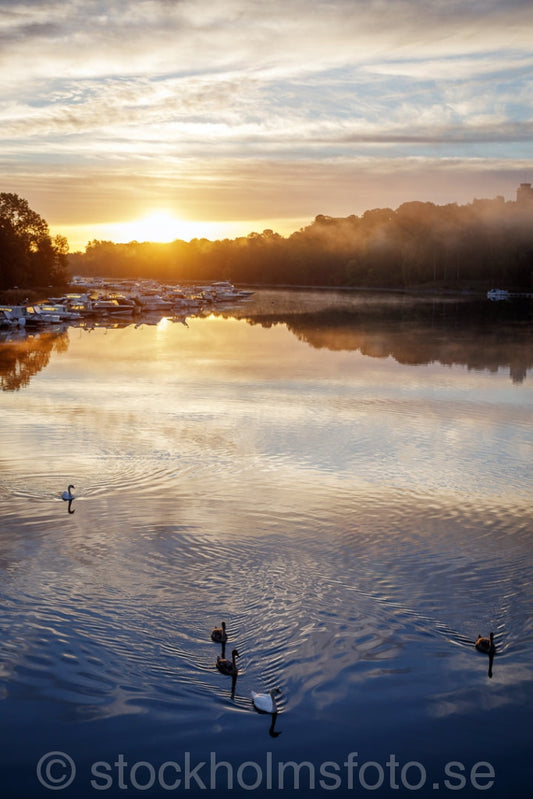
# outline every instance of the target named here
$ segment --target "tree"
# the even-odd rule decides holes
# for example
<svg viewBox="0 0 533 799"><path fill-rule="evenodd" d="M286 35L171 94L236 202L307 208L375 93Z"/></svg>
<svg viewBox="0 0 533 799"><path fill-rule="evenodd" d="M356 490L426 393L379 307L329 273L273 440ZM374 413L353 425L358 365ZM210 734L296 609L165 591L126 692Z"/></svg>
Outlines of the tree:
<svg viewBox="0 0 533 799"><path fill-rule="evenodd" d="M13 226L9 220L0 216L0 289L6 288L14 285L19 281L17 276L21 264L25 263L25 254L22 242L16 236Z"/></svg>
<svg viewBox="0 0 533 799"><path fill-rule="evenodd" d="M0 193L0 289L8 288L16 284L21 287L43 286L50 283L63 284L67 282L67 264L68 242L63 236L57 236L51 239L47 222L37 213L30 208L27 201L12 193Z"/></svg>
<svg viewBox="0 0 533 799"><path fill-rule="evenodd" d="M51 274L51 282L55 285L61 285L67 282L69 245L67 238L61 235L57 234L52 240L53 262L53 266Z"/></svg>

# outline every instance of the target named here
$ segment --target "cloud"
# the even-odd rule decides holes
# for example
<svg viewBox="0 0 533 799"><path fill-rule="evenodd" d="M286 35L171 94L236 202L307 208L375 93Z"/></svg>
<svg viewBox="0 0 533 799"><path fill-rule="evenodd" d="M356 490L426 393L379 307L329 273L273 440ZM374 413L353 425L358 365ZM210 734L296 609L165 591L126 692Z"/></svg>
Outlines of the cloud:
<svg viewBox="0 0 533 799"><path fill-rule="evenodd" d="M155 207L165 198L166 207L188 218L218 221L249 220L249 229L256 229L260 221L269 228L268 217L300 219L303 225L319 213L342 216L376 207L397 207L403 202L415 199L440 203L454 202L467 203L475 196L507 195L507 199L514 199L514 191L531 162L526 159L510 162L506 159L406 157L359 156L354 158L340 157L319 161L312 159L291 160L242 158L237 167L234 158L220 159L213 163L201 158L172 159L164 165L155 159L146 163L144 169L133 168L127 159L104 164L81 165L70 160L60 168L53 164L43 167L38 175L23 165L12 167L0 162L0 168L18 187L23 196L46 217L69 225L93 220L96 224L111 219L137 218L146 208Z"/></svg>
<svg viewBox="0 0 533 799"><path fill-rule="evenodd" d="M79 78L110 75L215 74L233 69L274 77L317 73L338 66L449 57L488 52L529 51L533 12L527 3L483 2L460 3L425 0L389 0L385 2L346 0L334 4L317 0L295 0L291 3L220 0L193 2L87 2L68 0L64 3L6 4L12 9L0 24L0 31L6 46L2 58L3 64L26 65L15 77L16 82L34 75L45 77L67 75Z"/></svg>
<svg viewBox="0 0 533 799"><path fill-rule="evenodd" d="M349 0L274 0L268 4L261 0L86 0L0 2L0 67L4 84L0 101L0 158L6 190L22 191L21 186L40 186L54 177L96 208L82 186L97 187L128 205L127 193L183 193L200 213L200 194L209 186L211 199L202 206L211 214L238 213L239 202L265 215L267 203L278 203L291 218L306 213L341 213L342 199L349 214L349 180L365 185L363 195L373 202L372 174L384 197L408 199L402 164L408 164L412 191L421 191L425 173L437 199L450 193L437 191L434 178L462 163L467 174L480 176L479 164L485 164L488 183L505 193L495 174L516 177L532 154L531 33L533 29L533 5L519 0ZM387 164L398 190L392 193L385 177ZM337 195L329 186L338 183Z"/></svg>

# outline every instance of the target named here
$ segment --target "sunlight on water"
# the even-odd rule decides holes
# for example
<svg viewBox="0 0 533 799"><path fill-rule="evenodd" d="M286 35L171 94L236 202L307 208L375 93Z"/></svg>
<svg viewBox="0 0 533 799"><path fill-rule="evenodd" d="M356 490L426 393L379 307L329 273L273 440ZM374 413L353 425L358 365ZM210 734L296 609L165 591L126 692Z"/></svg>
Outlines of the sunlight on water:
<svg viewBox="0 0 533 799"><path fill-rule="evenodd" d="M138 718L121 746L179 716L187 731L179 744L221 749L225 734L236 736L247 758L263 750L268 725L261 725L261 743L253 743L258 718L250 711L249 692L279 686L284 736L276 740L287 759L299 740L315 760L326 745L339 748L361 707L365 709L364 737L378 751L385 741L399 748L412 739L402 726L406 707L430 741L436 721L448 720L443 746L451 757L465 760L470 726L479 707L496 712L516 745L518 708L531 705L531 623L532 369L527 361L521 381L510 379L507 354L500 351L497 368L469 364L476 347L463 337L464 350L439 328L434 354L454 351L453 365L434 357L420 364L404 342L418 338L412 330L372 329L375 354L369 354L369 334L345 319L341 326L289 316L267 319L259 303L274 302L267 293L257 298L254 325L245 318L214 316L178 324L91 330L75 329L4 351L4 391L1 396L0 513L1 619L0 706L23 736L25 702L61 736L62 723L77 723L88 741L94 733L83 724L99 721L104 738L111 719ZM209 641L209 629L225 618L232 646L239 646L240 673L235 688L213 668L219 648ZM492 629L498 646L493 679L487 681L487 660L474 651L473 640ZM498 759L488 736L474 747L480 759ZM37 752L55 748L42 732L29 735ZM327 739L310 733L310 723L335 725ZM72 506L60 499L68 483L76 485ZM386 713L386 730L377 722Z"/></svg>

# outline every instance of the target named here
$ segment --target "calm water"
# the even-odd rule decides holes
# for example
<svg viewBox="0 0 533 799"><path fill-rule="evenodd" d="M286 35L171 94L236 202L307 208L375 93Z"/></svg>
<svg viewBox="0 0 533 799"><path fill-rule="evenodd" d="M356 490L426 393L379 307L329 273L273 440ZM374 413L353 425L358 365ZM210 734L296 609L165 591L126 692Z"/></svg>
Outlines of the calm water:
<svg viewBox="0 0 533 799"><path fill-rule="evenodd" d="M513 322L504 310L461 303L307 292L259 292L246 304L216 316L137 327L78 329L0 344L0 677L1 783L5 797L186 796L224 793L269 796L298 787L303 796L476 796L519 797L528 791L531 744L533 625L532 591L533 338L530 312ZM240 655L236 685L214 667L219 648L208 635L223 618ZM275 719L253 711L249 692L282 689ZM488 657L474 651L474 639L495 632L497 651L490 679ZM77 486L71 507L59 497L69 482Z"/></svg>

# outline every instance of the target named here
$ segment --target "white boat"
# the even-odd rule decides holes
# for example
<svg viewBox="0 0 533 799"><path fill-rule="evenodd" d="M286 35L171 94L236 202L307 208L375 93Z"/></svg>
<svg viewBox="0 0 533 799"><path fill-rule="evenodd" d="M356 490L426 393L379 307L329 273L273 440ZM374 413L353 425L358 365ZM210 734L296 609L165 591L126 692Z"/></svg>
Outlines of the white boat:
<svg viewBox="0 0 533 799"><path fill-rule="evenodd" d="M508 300L510 297L510 292L502 289L495 288L487 291L487 299L493 301L497 301Z"/></svg>
<svg viewBox="0 0 533 799"><path fill-rule="evenodd" d="M24 327L26 323L26 315L24 306L12 306L2 305L0 307L0 311L2 322L2 327Z"/></svg>
<svg viewBox="0 0 533 799"><path fill-rule="evenodd" d="M238 289L228 281L224 281L220 282L216 282L212 284L215 294L216 301L231 301L243 299L253 294L253 292L240 289Z"/></svg>
<svg viewBox="0 0 533 799"><path fill-rule="evenodd" d="M81 318L79 313L74 312L67 307L59 303L44 302L46 303L39 303L34 307L38 308L41 314L48 317L59 317L60 321L74 321Z"/></svg>
<svg viewBox="0 0 533 799"><path fill-rule="evenodd" d="M79 295L78 298L71 297L67 298L66 306L71 311L78 314L82 317L89 315L93 312L92 302L88 296L89 295Z"/></svg>
<svg viewBox="0 0 533 799"><path fill-rule="evenodd" d="M40 305L36 304L37 305L30 305L25 307L25 317L27 326L33 326L51 324L59 324L63 321L58 313L52 313L51 310L45 310L43 311Z"/></svg>
<svg viewBox="0 0 533 799"><path fill-rule="evenodd" d="M122 293L117 292L113 292L108 294L108 299L116 301L119 306L123 308L130 308L132 311L136 309L136 304L134 300L126 296Z"/></svg>
<svg viewBox="0 0 533 799"><path fill-rule="evenodd" d="M10 329L16 327L16 320L12 319L9 314L7 310L0 308L0 329Z"/></svg>
<svg viewBox="0 0 533 799"><path fill-rule="evenodd" d="M136 303L122 295L115 293L99 297L92 302L92 311L98 313L103 313L113 315L126 315L131 316L137 308Z"/></svg>
<svg viewBox="0 0 533 799"><path fill-rule="evenodd" d="M142 295L138 295L138 300L143 311L165 311L173 309L173 303L169 300L165 300L159 295Z"/></svg>

